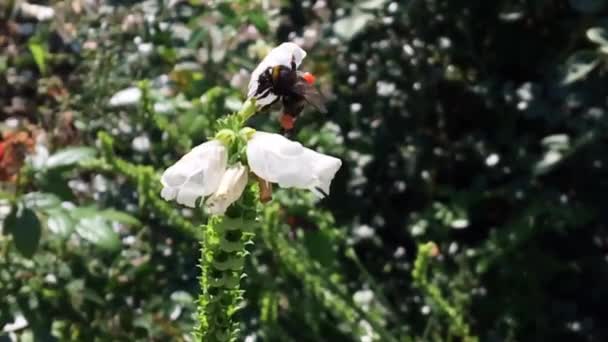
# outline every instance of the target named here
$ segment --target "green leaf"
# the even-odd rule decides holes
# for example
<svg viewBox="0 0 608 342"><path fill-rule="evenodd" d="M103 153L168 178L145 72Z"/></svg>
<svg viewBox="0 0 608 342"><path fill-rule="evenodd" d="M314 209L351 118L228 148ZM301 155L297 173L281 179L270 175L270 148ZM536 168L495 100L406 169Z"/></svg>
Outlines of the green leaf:
<svg viewBox="0 0 608 342"><path fill-rule="evenodd" d="M171 300L179 304L183 305L187 305L191 304L194 300L194 299L190 293L183 291L175 291L177 292L173 292L170 296Z"/></svg>
<svg viewBox="0 0 608 342"><path fill-rule="evenodd" d="M250 11L247 16L250 22L262 33L268 33L269 31L269 26L266 13L262 11Z"/></svg>
<svg viewBox="0 0 608 342"><path fill-rule="evenodd" d="M576 82L585 78L599 63L598 55L595 51L583 50L584 51L579 51L570 56L566 62L565 74L562 81L562 84L567 85Z"/></svg>
<svg viewBox="0 0 608 342"><path fill-rule="evenodd" d="M65 166L69 166L88 159L94 158L96 154L96 149L89 147L71 147L59 151L48 158L46 165L48 169L51 169Z"/></svg>
<svg viewBox="0 0 608 342"><path fill-rule="evenodd" d="M50 231L63 237L67 237L71 233L73 232L75 224L73 220L65 209L56 209L48 212L47 227Z"/></svg>
<svg viewBox="0 0 608 342"><path fill-rule="evenodd" d="M31 209L39 209L46 210L56 208L61 205L61 200L55 195L50 193L38 192L32 192L24 195L22 198L25 204L25 206Z"/></svg>
<svg viewBox="0 0 608 342"><path fill-rule="evenodd" d="M78 220L86 218L91 218L95 216L98 216L100 210L97 208L93 206L87 206L83 207L79 207L75 208L70 211L70 215L75 219Z"/></svg>
<svg viewBox="0 0 608 342"><path fill-rule="evenodd" d="M42 74L46 74L47 65L46 62L48 53L46 48L39 39L33 38L28 41L28 46L36 64L38 68Z"/></svg>
<svg viewBox="0 0 608 342"><path fill-rule="evenodd" d="M112 228L106 219L100 216L95 216L88 218L84 218L77 222L76 227L76 232L84 239L101 248L108 250L117 250L120 246L120 241L117 233Z"/></svg>
<svg viewBox="0 0 608 342"><path fill-rule="evenodd" d="M588 14L596 13L604 9L606 5L606 0L569 0L569 2L572 7L580 12Z"/></svg>
<svg viewBox="0 0 608 342"><path fill-rule="evenodd" d="M13 237L17 250L26 258L31 258L35 253L39 245L41 234L41 226L35 212L22 206L18 206L13 208L12 212L8 215L4 221L4 234L11 233Z"/></svg>
<svg viewBox="0 0 608 342"><path fill-rule="evenodd" d="M358 11L353 11L352 15L340 19L333 24L333 29L336 34L340 37L345 40L350 40L354 37L366 26L368 22L375 17L371 14L362 13Z"/></svg>
<svg viewBox="0 0 608 342"><path fill-rule="evenodd" d="M113 222L117 222L132 225L138 225L141 223L138 219L127 213L113 209L108 209L99 212L98 215L109 221Z"/></svg>

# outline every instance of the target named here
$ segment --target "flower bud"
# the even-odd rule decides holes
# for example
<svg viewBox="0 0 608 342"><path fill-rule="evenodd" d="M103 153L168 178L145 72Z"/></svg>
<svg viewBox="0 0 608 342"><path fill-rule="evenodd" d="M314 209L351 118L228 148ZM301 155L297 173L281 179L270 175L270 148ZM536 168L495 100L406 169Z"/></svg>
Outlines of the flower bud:
<svg viewBox="0 0 608 342"><path fill-rule="evenodd" d="M220 141L223 145L227 147L231 146L234 142L236 138L236 136L235 132L229 129L221 129L220 131L216 133L215 140L216 140Z"/></svg>
<svg viewBox="0 0 608 342"><path fill-rule="evenodd" d="M256 130L250 127L243 127L239 132L240 137L242 137L245 141L249 141L253 136L256 132Z"/></svg>

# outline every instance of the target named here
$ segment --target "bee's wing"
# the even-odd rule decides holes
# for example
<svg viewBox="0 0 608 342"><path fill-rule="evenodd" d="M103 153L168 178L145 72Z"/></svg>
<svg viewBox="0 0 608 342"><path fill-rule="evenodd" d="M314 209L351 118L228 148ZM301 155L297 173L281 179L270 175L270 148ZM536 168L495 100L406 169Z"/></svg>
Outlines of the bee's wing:
<svg viewBox="0 0 608 342"><path fill-rule="evenodd" d="M298 79L293 88L293 92L303 97L310 104L317 108L317 109L322 112L326 114L327 110L324 104L326 102L325 98L317 88L313 85L308 83L302 79Z"/></svg>

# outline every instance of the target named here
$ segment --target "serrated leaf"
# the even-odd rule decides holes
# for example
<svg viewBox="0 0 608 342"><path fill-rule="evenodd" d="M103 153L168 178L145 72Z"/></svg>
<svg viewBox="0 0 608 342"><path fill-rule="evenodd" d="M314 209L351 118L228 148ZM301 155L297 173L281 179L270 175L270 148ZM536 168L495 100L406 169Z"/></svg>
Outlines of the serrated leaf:
<svg viewBox="0 0 608 342"><path fill-rule="evenodd" d="M27 258L31 258L35 253L39 245L41 234L41 225L35 212L30 209L20 206L13 208L13 211L4 219L4 232L12 234L15 246L22 255Z"/></svg>
<svg viewBox="0 0 608 342"><path fill-rule="evenodd" d="M570 56L566 62L565 74L562 81L562 84L567 85L583 79L599 64L598 54L594 51L582 50L584 51L579 51Z"/></svg>
<svg viewBox="0 0 608 342"><path fill-rule="evenodd" d="M22 198L27 208L34 209L39 209L46 210L59 207L61 204L61 200L55 195L51 193L37 192L32 192L24 195Z"/></svg>
<svg viewBox="0 0 608 342"><path fill-rule="evenodd" d="M358 34L366 26L368 22L375 17L371 14L363 13L356 11L351 15L338 20L333 24L333 29L336 34L340 37L345 40L350 40Z"/></svg>
<svg viewBox="0 0 608 342"><path fill-rule="evenodd" d="M62 209L56 209L48 212L47 227L50 231L63 237L67 237L71 233L73 232L75 223L66 210Z"/></svg>
<svg viewBox="0 0 608 342"><path fill-rule="evenodd" d="M77 233L84 239L101 248L108 250L117 250L120 246L120 240L117 233L112 228L106 219L100 216L92 216L94 217L84 218L78 221L75 228Z"/></svg>
<svg viewBox="0 0 608 342"><path fill-rule="evenodd" d="M66 166L74 165L75 164L88 159L94 158L96 154L96 149L89 147L72 147L61 150L50 156L46 164L46 168L51 169Z"/></svg>

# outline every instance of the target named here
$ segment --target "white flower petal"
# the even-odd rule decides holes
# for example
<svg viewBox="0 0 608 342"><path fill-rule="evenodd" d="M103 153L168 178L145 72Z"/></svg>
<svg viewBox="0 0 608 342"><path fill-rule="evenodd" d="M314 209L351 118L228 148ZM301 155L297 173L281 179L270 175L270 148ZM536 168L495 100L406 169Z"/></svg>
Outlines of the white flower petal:
<svg viewBox="0 0 608 342"><path fill-rule="evenodd" d="M140 89L136 87L132 87L119 91L112 96L109 102L110 106L114 107L134 105L138 103L142 95L142 93Z"/></svg>
<svg viewBox="0 0 608 342"><path fill-rule="evenodd" d="M55 15L55 10L51 7L23 2L20 6L21 12L25 17L34 18L40 21L46 21L52 19Z"/></svg>
<svg viewBox="0 0 608 342"><path fill-rule="evenodd" d="M178 191L178 189L169 187L163 187L161 191L161 196L164 200L169 201L173 200L176 198Z"/></svg>
<svg viewBox="0 0 608 342"><path fill-rule="evenodd" d="M228 155L227 150L223 144L215 139L197 146L164 172L161 178L162 187L161 196L166 200L171 200L176 199L178 203L194 207L197 198L207 196L215 192L226 169Z"/></svg>
<svg viewBox="0 0 608 342"><path fill-rule="evenodd" d="M256 100L256 105L260 107L260 108L271 104L277 99L277 95L273 94L274 93L269 93L267 96L260 98Z"/></svg>
<svg viewBox="0 0 608 342"><path fill-rule="evenodd" d="M276 183L282 187L289 187L312 190L319 198L329 193L331 181L341 166L341 160L331 156L325 155L304 147L299 143L291 141L281 135L263 132L256 132L248 143L247 148L247 156L250 168L256 175L270 182Z"/></svg>
<svg viewBox="0 0 608 342"><path fill-rule="evenodd" d="M228 207L233 203L240 198L248 182L248 168L239 163L227 169L222 178L219 186L216 192L207 199L206 204L209 213L214 214L224 214Z"/></svg>
<svg viewBox="0 0 608 342"><path fill-rule="evenodd" d="M292 57L296 65L297 68L306 56L306 52L294 43L286 42L272 49L269 53L254 70L251 75L251 78L249 84L248 97L250 98L255 96L258 86L258 79L262 73L266 71L270 67L281 65L288 67L291 67ZM272 102L273 101L269 101L268 104Z"/></svg>

